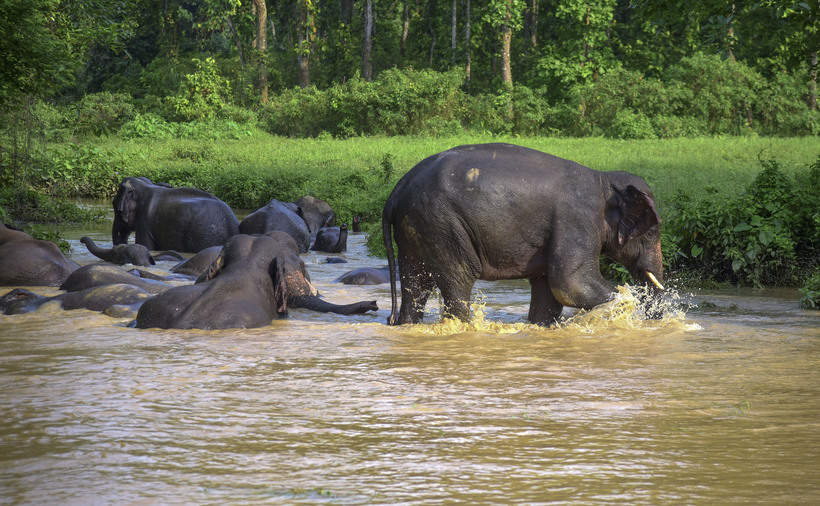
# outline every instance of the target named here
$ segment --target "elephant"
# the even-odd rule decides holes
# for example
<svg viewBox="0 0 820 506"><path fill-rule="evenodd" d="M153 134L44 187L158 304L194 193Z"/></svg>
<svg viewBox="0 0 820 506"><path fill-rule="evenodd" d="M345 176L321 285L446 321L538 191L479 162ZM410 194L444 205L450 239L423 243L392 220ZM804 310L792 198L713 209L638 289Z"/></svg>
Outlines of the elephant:
<svg viewBox="0 0 820 506"><path fill-rule="evenodd" d="M239 222L229 206L210 193L192 188L177 188L162 184L154 184L146 177L125 177L121 183L113 200L114 218L112 229L113 245L127 244L130 233L135 231L135 242L145 246L150 250L172 250L188 253L196 253L205 248L224 244L230 237L239 233Z"/></svg>
<svg viewBox="0 0 820 506"><path fill-rule="evenodd" d="M60 286L70 274L80 267L77 263L66 257L54 242L35 239L23 231L8 227L0 222L0 286Z"/></svg>
<svg viewBox="0 0 820 506"><path fill-rule="evenodd" d="M334 281L349 285L373 285L387 283L390 281L389 266L377 268L369 267L358 268L347 272L338 277Z"/></svg>
<svg viewBox="0 0 820 506"><path fill-rule="evenodd" d="M470 314L468 302L475 280L528 279L532 288L528 320L541 326L556 323L564 306L589 309L612 299L615 289L600 273L599 258L602 253L626 267L638 283L649 283L654 298L663 292L660 220L650 187L641 177L625 172L600 172L549 154L512 144L494 143L458 146L422 160L399 180L383 207L382 229L391 277L391 311L387 324L420 323L431 290L438 287L443 300L443 316L467 320ZM397 261L401 286L401 309L397 312L396 275L393 270ZM393 237L398 251L394 259Z"/></svg>
<svg viewBox="0 0 820 506"><path fill-rule="evenodd" d="M315 238L319 230L325 227L333 225L335 217L332 207L327 202L309 195L298 198L295 203L302 211L302 216L307 225L311 235L311 239Z"/></svg>
<svg viewBox="0 0 820 506"><path fill-rule="evenodd" d="M361 230L361 220L360 216L356 215L352 217L352 222L351 231L354 232L360 232Z"/></svg>
<svg viewBox="0 0 820 506"><path fill-rule="evenodd" d="M170 269L172 273L197 277L208 269L208 268L216 259L222 250L222 246L213 246L202 250L186 260L176 265Z"/></svg>
<svg viewBox="0 0 820 506"><path fill-rule="evenodd" d="M69 275L59 288L69 292L79 291L94 287L115 284L125 284L134 285L151 293L155 294L160 293L172 287L170 283L151 279L145 279L114 265L102 263L94 263L81 266Z"/></svg>
<svg viewBox="0 0 820 506"><path fill-rule="evenodd" d="M292 308L302 308L322 312L330 312L344 315L359 314L369 311L377 311L378 307L376 301L364 301L343 305L336 304L325 301L311 282L310 277L305 264L299 256L295 241L288 235L280 231L270 231L267 235L277 240L282 248L280 253L285 266L286 284L288 292L287 299L288 306Z"/></svg>
<svg viewBox="0 0 820 506"><path fill-rule="evenodd" d="M85 236L80 239L81 243L85 244L89 252L101 259L118 265L131 264L138 266L142 266L155 265L157 260L184 260L183 256L175 251L166 251L153 254L144 246L140 244L121 244L113 245L112 248L103 248L99 246L89 236Z"/></svg>
<svg viewBox="0 0 820 506"><path fill-rule="evenodd" d="M115 317L125 317L136 314L138 307L146 300L152 296L150 292L130 284L109 284L72 292L67 292L54 296L45 296L37 294L28 290L17 288L0 298L0 312L7 315L28 313L37 309L48 302L57 301L64 310L85 309L102 312Z"/></svg>
<svg viewBox="0 0 820 506"><path fill-rule="evenodd" d="M310 231L306 222L302 215L302 210L295 203L285 203L273 198L267 205L246 216L239 224L239 232L245 234L264 234L273 230L280 230L286 232L292 236L299 247L299 253L306 253L310 247L311 237Z"/></svg>
<svg viewBox="0 0 820 506"><path fill-rule="evenodd" d="M330 253L340 253L347 250L348 225L344 223L339 227L325 227L320 230L316 236L314 243L310 249L314 251L320 251Z"/></svg>
<svg viewBox="0 0 820 506"><path fill-rule="evenodd" d="M289 307L300 307L319 311L355 314L378 309L374 301L337 305L323 301L308 279L295 242L287 233L274 231L263 235L239 234L229 239L216 260L198 279L196 283L172 288L146 301L139 310L136 320L136 328L196 328L205 330L231 328L253 328L268 325L273 320L287 315Z"/></svg>

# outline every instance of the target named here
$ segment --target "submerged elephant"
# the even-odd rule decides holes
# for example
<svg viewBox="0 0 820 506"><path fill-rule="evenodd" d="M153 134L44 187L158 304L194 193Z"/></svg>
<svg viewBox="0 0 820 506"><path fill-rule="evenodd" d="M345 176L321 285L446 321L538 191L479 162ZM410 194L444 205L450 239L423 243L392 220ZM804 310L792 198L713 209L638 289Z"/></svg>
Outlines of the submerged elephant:
<svg viewBox="0 0 820 506"><path fill-rule="evenodd" d="M325 201L309 195L298 199L295 203L301 210L301 214L309 229L311 238L315 238L319 230L324 227L331 226L334 222L335 214L331 206Z"/></svg>
<svg viewBox="0 0 820 506"><path fill-rule="evenodd" d="M222 250L222 246L214 246L204 249L197 253L193 256L169 269L172 273L197 277L208 269L211 264L216 260Z"/></svg>
<svg viewBox="0 0 820 506"><path fill-rule="evenodd" d="M217 259L195 284L175 287L145 302L137 315L136 326L140 328L197 328L201 329L250 328L268 325L272 320L285 316L289 307L301 307L318 311L355 314L378 309L374 301L337 305L321 300L317 290L310 283L293 239L284 232L276 231L263 235L235 235L223 248ZM279 240L275 238L277 234L282 234Z"/></svg>
<svg viewBox="0 0 820 506"><path fill-rule="evenodd" d="M211 194L194 188L176 188L161 184L155 184L145 177L125 177L121 183L113 200L114 218L112 237L114 245L127 244L130 233L135 231L135 242L153 250L173 250L181 252L195 253L207 247L225 244L228 238L238 233L239 222L229 206Z"/></svg>
<svg viewBox="0 0 820 506"><path fill-rule="evenodd" d="M311 237L310 231L306 222L302 216L302 210L295 203L285 203L273 198L267 205L246 216L239 224L239 232L245 234L263 234L275 230L284 231L294 238L299 248L299 253L306 253L310 247Z"/></svg>
<svg viewBox="0 0 820 506"><path fill-rule="evenodd" d="M348 227L345 222L339 227L325 227L319 230L314 242L310 249L314 251L320 251L330 253L340 253L347 250Z"/></svg>
<svg viewBox="0 0 820 506"><path fill-rule="evenodd" d="M362 267L346 272L333 281L351 285L371 285L387 283L390 282L389 267L382 267L378 268L370 267Z"/></svg>
<svg viewBox="0 0 820 506"><path fill-rule="evenodd" d="M97 286L74 292L67 292L54 296L45 296L23 289L15 289L0 298L0 313L8 315L28 313L37 309L45 303L57 301L64 310L85 309L102 312L111 316L120 317L126 316L130 313L135 315L139 306L153 294L132 284L108 284L110 285Z"/></svg>
<svg viewBox="0 0 820 506"><path fill-rule="evenodd" d="M99 246L89 236L85 236L80 239L81 243L85 244L89 252L95 256L105 261L120 265L131 264L138 266L156 265L156 261L169 260L185 260L182 255L174 251L166 251L153 254L144 246L140 244L117 244L112 246L112 248L103 248Z"/></svg>
<svg viewBox="0 0 820 506"><path fill-rule="evenodd" d="M79 265L66 257L54 242L35 239L25 232L8 227L0 222L0 286L59 286Z"/></svg>
<svg viewBox="0 0 820 506"><path fill-rule="evenodd" d="M117 266L103 263L95 263L82 266L77 269L60 285L59 289L71 292L79 291L94 287L116 284L125 284L134 285L151 293L160 293L172 287L172 285L165 282L152 279L146 279Z"/></svg>
<svg viewBox="0 0 820 506"><path fill-rule="evenodd" d="M660 238L660 221L651 189L641 177L625 172L600 172L536 150L508 144L463 145L424 159L399 180L383 208L383 236L391 272L396 264L391 237L395 238L401 287L401 308L397 311L395 274L391 275L392 308L388 324L418 323L422 319L426 302L434 287L439 289L444 303L444 314L467 320L470 314L468 302L475 280L528 279L532 287L528 320L545 326L557 320L564 306L588 309L612 299L615 289L600 273L599 258L602 253L625 266L638 282L652 284L656 294L663 288L659 281L663 274Z"/></svg>

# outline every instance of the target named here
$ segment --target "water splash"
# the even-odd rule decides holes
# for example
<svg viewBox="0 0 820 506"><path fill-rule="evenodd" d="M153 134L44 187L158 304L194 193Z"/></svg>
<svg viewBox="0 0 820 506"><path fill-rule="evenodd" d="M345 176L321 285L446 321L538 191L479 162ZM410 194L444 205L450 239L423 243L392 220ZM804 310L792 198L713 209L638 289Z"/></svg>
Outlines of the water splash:
<svg viewBox="0 0 820 506"><path fill-rule="evenodd" d="M638 329L664 327L676 327L682 330L690 330L700 328L695 324L685 322L686 312L689 307L683 302L680 293L673 289L667 289L661 298L652 297L647 287L618 286L617 291L612 300L587 311L581 310L551 327L544 327L525 322L512 322L494 321L487 318L485 297L480 293L471 304L472 318L467 322L451 318L440 318L437 322L411 325L407 329L415 333L438 335L449 335L475 332L497 334L514 334L524 332L539 332L561 330L573 330L591 334L603 329ZM433 311L426 316L432 320L438 315Z"/></svg>

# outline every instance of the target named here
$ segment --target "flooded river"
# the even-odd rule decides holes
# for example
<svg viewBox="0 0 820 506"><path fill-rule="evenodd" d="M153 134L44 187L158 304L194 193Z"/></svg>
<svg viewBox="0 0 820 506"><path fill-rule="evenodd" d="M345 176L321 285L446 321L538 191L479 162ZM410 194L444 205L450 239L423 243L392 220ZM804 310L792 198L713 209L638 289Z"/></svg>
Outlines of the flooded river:
<svg viewBox="0 0 820 506"><path fill-rule="evenodd" d="M561 328L541 329L524 324L529 299L527 282L478 283L477 320L469 325L439 324L433 310L427 324L399 328L384 325L389 311L389 286L345 286L332 281L353 267L384 265L384 260L367 257L363 234L353 234L344 264L324 264L325 253L303 255L314 283L328 300L338 303L377 299L378 314L343 316L292 309L289 317L260 329L215 331L137 330L122 321L85 310L65 311L47 306L32 314L0 317L0 504L456 504L811 504L820 497L820 314L799 309L797 291L754 291L684 294L667 319L645 322L633 317L628 295L605 308L574 317ZM110 229L64 231L75 247L74 259L85 264L95 260L77 240L86 234L110 248Z"/></svg>

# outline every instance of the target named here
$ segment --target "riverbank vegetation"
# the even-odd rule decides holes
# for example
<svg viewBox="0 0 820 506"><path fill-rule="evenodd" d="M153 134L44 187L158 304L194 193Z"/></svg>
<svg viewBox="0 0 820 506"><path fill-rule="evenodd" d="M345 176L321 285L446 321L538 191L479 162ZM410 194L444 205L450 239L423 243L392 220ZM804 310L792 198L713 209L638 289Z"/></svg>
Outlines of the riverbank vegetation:
<svg viewBox="0 0 820 506"><path fill-rule="evenodd" d="M626 170L643 176L653 188L664 220L666 271L681 282L806 286L805 296L816 302L818 257L818 173L820 121L816 100L817 54L820 44L817 2L695 3L666 7L657 2L548 0L353 2L233 0L182 1L114 0L67 2L60 0L0 0L0 29L6 36L0 47L0 219L30 226L54 220L93 219L83 208L67 209L63 202L82 197L109 199L121 178L130 174L211 191L237 209L255 209L273 198L290 201L308 193L332 202L342 220L361 215L368 231L377 232L381 207L394 182L423 157L463 143L507 141L546 151L600 170ZM375 232L369 242L374 255L383 252ZM607 274L618 278L624 273L606 263Z"/></svg>

